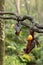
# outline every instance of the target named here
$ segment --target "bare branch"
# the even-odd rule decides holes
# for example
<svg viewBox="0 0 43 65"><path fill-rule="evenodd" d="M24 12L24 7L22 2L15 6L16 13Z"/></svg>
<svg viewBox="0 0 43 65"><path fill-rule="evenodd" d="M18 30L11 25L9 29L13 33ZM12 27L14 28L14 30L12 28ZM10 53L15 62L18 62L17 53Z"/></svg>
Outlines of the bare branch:
<svg viewBox="0 0 43 65"><path fill-rule="evenodd" d="M13 16L8 17L7 15L7 17L3 16L0 16L0 19L11 19L16 20L18 19Z"/></svg>
<svg viewBox="0 0 43 65"><path fill-rule="evenodd" d="M39 30L39 29L43 29L43 26L37 23L35 23L32 17L28 15L25 15L22 17L17 14L10 12L1 12L0 10L0 19L12 19L18 21L19 21L24 25L28 27L31 28L32 28L32 26L30 27L29 24L24 23L24 24L20 21L22 21L26 20L26 19L30 20L32 24L35 24L33 25L37 27L35 28L33 28L35 32L42 33L43 33L43 30ZM7 17L1 15L5 15L3 14L15 15L13 16L5 16ZM16 17L15 18L15 16L16 16Z"/></svg>
<svg viewBox="0 0 43 65"><path fill-rule="evenodd" d="M43 26L37 23L36 22L35 26L40 29L43 29Z"/></svg>
<svg viewBox="0 0 43 65"><path fill-rule="evenodd" d="M33 30L38 33L43 33L43 30L40 29L36 27L34 27Z"/></svg>
<svg viewBox="0 0 43 65"><path fill-rule="evenodd" d="M0 15L8 15L6 14L11 15L13 15L17 17L18 17L18 14L13 12L4 12L6 11L2 12L0 10Z"/></svg>
<svg viewBox="0 0 43 65"><path fill-rule="evenodd" d="M29 29L33 29L35 33L36 32L39 33L43 33L43 30L38 29L37 27L33 27L26 23L25 22L21 22L21 24L29 28Z"/></svg>

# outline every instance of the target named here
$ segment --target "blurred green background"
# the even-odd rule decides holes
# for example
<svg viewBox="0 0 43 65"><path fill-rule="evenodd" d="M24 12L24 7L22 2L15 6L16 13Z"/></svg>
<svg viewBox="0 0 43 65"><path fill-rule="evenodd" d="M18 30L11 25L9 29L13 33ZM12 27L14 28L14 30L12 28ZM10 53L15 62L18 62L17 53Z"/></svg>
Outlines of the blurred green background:
<svg viewBox="0 0 43 65"><path fill-rule="evenodd" d="M39 33L41 34L35 33L35 37L37 37L41 45L41 47L37 48L35 45L35 47L31 52L31 53L27 55L22 53L23 52L20 52L24 50L22 49L26 47L27 39L27 38L29 34L29 29L27 27L23 26L22 25L22 30L19 37L15 35L15 30L13 26L14 25L15 25L17 21L11 20L7 20L9 21L5 21L5 29L6 27L5 32L6 36L5 41L5 53L6 51L5 58L5 65L29 65L29 63L34 62L32 63L36 63L36 65L43 65L43 34ZM9 12L8 11L15 12L19 13L18 14L23 16L23 15L27 14L31 16L32 16L35 21L35 22L39 23L43 25L43 0L5 0L5 11ZM28 20L24 21L26 22L30 25L31 24L32 25ZM18 56L18 54L19 54L19 55Z"/></svg>

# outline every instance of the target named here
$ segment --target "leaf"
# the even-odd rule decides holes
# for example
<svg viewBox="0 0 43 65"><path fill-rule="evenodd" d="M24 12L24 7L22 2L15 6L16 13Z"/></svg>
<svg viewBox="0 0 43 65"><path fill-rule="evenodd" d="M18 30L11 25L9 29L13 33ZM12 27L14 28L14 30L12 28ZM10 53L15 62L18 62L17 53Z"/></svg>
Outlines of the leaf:
<svg viewBox="0 0 43 65"><path fill-rule="evenodd" d="M16 47L10 46L6 47L10 49L16 50Z"/></svg>

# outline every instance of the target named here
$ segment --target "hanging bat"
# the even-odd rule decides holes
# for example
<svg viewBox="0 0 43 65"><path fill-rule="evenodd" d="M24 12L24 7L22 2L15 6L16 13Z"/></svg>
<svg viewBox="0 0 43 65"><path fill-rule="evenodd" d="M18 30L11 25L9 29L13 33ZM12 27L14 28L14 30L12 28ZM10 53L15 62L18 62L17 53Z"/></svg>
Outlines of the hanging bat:
<svg viewBox="0 0 43 65"><path fill-rule="evenodd" d="M22 25L20 23L16 23L15 26L15 32L16 30L15 34L19 36L21 29Z"/></svg>
<svg viewBox="0 0 43 65"><path fill-rule="evenodd" d="M26 48L24 50L25 53L27 54L31 52L31 51L35 46L36 43L37 47L40 46L39 41L38 43L37 39L34 38L34 32L31 28L30 32L30 36L29 34L28 38L27 42L28 41Z"/></svg>

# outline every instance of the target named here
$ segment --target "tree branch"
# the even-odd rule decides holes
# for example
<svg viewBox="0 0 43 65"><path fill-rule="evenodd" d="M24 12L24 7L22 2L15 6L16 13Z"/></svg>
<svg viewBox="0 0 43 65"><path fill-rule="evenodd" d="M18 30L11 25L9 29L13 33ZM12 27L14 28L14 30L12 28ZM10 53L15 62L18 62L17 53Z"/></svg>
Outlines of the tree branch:
<svg viewBox="0 0 43 65"><path fill-rule="evenodd" d="M43 26L37 23L36 22L35 26L40 29L43 29Z"/></svg>
<svg viewBox="0 0 43 65"><path fill-rule="evenodd" d="M20 21L22 25L22 24L25 25L26 27L28 27L28 28L32 28L32 26L29 25L30 24L24 23L24 22L21 22L22 21L26 20L26 19L30 20L32 24L34 24L34 26L37 26L32 29L36 32L38 32L38 33L43 33L43 30L40 30L40 29L43 29L43 26L42 26L34 22L32 17L28 15L24 15L23 17L19 16L17 14L14 13L11 13L11 12L0 12L0 14L1 16L0 16L0 19L13 19L13 20ZM4 15L4 14L15 15L15 16L7 16L6 17L1 15ZM16 16L16 17L15 17Z"/></svg>
<svg viewBox="0 0 43 65"><path fill-rule="evenodd" d="M18 14L13 12L4 12L6 11L2 12L0 10L0 15L8 15L6 14L11 15L16 15L14 16L18 17Z"/></svg>
<svg viewBox="0 0 43 65"><path fill-rule="evenodd" d="M6 17L4 16L0 16L0 19L10 19L17 20L17 18L13 16L9 16L11 17L7 16Z"/></svg>

